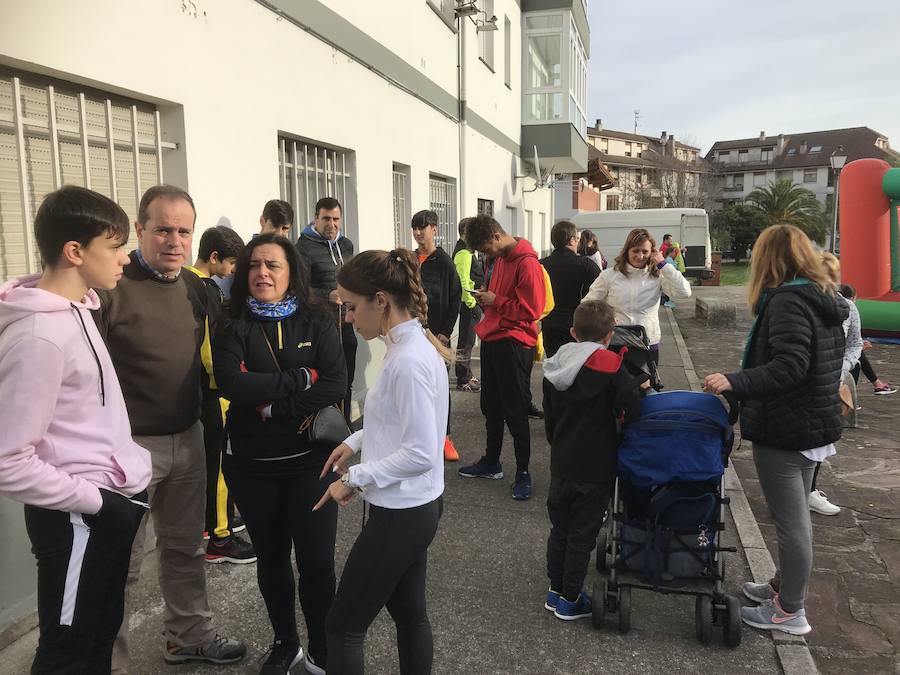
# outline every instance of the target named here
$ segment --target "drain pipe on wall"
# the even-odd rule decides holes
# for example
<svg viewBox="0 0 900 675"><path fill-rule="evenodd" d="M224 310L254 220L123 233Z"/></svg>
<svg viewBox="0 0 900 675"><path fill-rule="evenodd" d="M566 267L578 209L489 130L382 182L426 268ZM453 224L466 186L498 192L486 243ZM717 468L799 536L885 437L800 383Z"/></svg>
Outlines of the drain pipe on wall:
<svg viewBox="0 0 900 675"><path fill-rule="evenodd" d="M458 187L459 210L457 214L460 219L467 216L466 207L466 141L467 129L466 72L466 20L467 14L463 13L458 8L456 16L458 29L458 102L459 108L458 135L459 174Z"/></svg>

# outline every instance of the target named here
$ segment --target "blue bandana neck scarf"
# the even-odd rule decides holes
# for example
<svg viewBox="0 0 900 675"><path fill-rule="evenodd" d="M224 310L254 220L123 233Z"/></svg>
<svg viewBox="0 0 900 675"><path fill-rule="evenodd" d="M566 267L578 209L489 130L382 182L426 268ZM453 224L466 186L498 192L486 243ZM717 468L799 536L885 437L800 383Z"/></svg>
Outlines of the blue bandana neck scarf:
<svg viewBox="0 0 900 675"><path fill-rule="evenodd" d="M286 296L283 300L273 303L269 303L261 302L251 297L247 298L247 307L255 318L265 321L277 321L288 317L294 314L298 308L297 300L295 296Z"/></svg>
<svg viewBox="0 0 900 675"><path fill-rule="evenodd" d="M177 280L179 274L175 273L171 275L164 274L154 269L145 259L139 249L134 250L135 258L139 265L153 277L159 281L170 282Z"/></svg>

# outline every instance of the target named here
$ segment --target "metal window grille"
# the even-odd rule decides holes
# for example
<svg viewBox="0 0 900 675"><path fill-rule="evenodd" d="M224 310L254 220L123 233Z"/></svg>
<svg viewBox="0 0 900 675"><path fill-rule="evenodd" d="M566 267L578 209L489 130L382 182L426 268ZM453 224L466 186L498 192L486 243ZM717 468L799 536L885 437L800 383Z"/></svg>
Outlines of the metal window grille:
<svg viewBox="0 0 900 675"><path fill-rule="evenodd" d="M407 172L395 168L392 172L393 194L394 238L396 247L405 246L410 247L410 233L409 224L411 216L409 210L409 176Z"/></svg>
<svg viewBox="0 0 900 675"><path fill-rule="evenodd" d="M455 242L457 230L456 215L456 185L451 180L430 175L429 183L430 207L438 216L438 231L435 239L436 245L446 248Z"/></svg>
<svg viewBox="0 0 900 675"><path fill-rule="evenodd" d="M479 215L483 214L491 216L495 215L494 214L494 204L493 200L479 198L477 201L477 212Z"/></svg>
<svg viewBox="0 0 900 675"><path fill-rule="evenodd" d="M290 202L294 209L295 219L292 235L295 240L306 225L314 219L315 204L321 197L334 197L342 204L342 218L344 226L350 220L352 203L348 196L353 190L352 160L351 151L330 148L310 142L283 137L278 138L278 162L281 199Z"/></svg>
<svg viewBox="0 0 900 675"><path fill-rule="evenodd" d="M132 220L136 219L138 203L143 190L162 181L162 148L175 148L175 144L161 142L159 112L152 106L104 98L102 94L81 92L66 85L40 85L16 76L0 79L0 280L41 270L41 261L33 235L33 218L43 198L50 192L66 184L79 185L104 194L120 204Z"/></svg>

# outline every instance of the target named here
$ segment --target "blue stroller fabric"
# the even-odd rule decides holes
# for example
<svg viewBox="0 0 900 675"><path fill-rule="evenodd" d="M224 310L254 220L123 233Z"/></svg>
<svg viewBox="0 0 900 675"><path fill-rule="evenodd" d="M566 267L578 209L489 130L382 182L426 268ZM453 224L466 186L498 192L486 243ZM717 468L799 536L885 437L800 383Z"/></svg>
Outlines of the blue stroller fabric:
<svg viewBox="0 0 900 675"><path fill-rule="evenodd" d="M636 488L649 487L678 482L693 482L717 479L723 474L725 463L733 445L734 436L726 408L716 396L704 393L683 391L673 391L648 396L642 399L640 418L625 427L618 455L618 473Z"/></svg>

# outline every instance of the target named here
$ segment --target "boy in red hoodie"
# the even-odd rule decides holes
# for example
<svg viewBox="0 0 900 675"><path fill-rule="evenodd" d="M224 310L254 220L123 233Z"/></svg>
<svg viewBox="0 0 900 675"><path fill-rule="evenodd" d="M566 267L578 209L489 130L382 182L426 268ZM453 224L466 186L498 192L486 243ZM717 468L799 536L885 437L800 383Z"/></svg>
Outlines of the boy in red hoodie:
<svg viewBox="0 0 900 675"><path fill-rule="evenodd" d="M517 500L525 500L531 497L532 480L528 471L530 458L530 432L528 420L528 406L530 387L529 372L537 337L536 322L542 313L546 301L543 271L535 251L527 240L509 235L492 216L479 215L468 224L465 237L469 247L494 259L493 269L486 275L485 288L471 293L484 311L484 318L474 328L481 341L481 408L486 420L486 448L484 456L475 463L459 470L459 476L498 479L504 478L500 458L505 423L512 435L517 467L511 495Z"/></svg>
<svg viewBox="0 0 900 675"><path fill-rule="evenodd" d="M34 220L35 239L45 266L43 273L12 280L0 286L0 424L0 493L24 503L25 524L37 562L39 639L31 673L110 673L112 646L123 618L125 586L133 539L147 507L146 487L152 474L149 452L134 442L122 393L111 358L89 312L101 305L94 289L114 289L129 258L124 251L130 224L124 211L107 197L80 187L68 186L46 196Z"/></svg>

